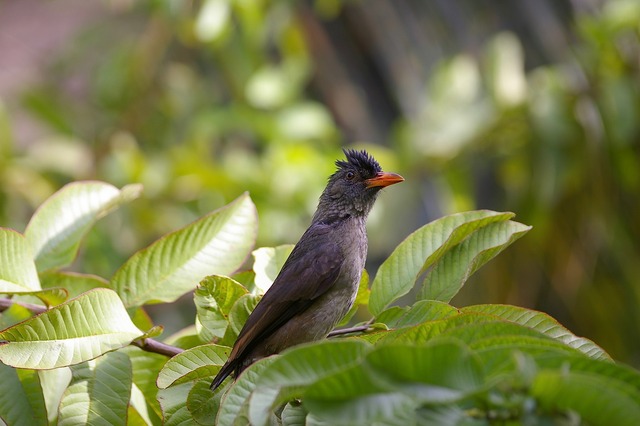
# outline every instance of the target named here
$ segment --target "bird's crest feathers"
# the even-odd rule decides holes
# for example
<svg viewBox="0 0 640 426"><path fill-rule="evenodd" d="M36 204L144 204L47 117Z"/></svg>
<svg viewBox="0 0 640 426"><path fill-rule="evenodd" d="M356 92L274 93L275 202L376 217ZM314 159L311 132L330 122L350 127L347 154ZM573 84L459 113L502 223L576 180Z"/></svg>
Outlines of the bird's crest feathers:
<svg viewBox="0 0 640 426"><path fill-rule="evenodd" d="M336 160L336 165L339 169L343 169L351 167L355 167L362 170L366 170L367 174L372 176L382 171L382 169L378 162L369 154L363 150L360 151L351 149L345 149L343 151L347 159L346 161L342 160Z"/></svg>

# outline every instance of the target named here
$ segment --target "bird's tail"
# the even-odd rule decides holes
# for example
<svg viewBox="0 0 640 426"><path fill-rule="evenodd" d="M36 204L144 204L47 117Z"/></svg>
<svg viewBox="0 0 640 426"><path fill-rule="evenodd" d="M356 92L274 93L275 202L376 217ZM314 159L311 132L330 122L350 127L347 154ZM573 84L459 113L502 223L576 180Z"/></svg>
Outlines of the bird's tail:
<svg viewBox="0 0 640 426"><path fill-rule="evenodd" d="M225 363L220 370L213 380L210 387L212 391L215 391L224 381L236 368L235 360L230 362Z"/></svg>

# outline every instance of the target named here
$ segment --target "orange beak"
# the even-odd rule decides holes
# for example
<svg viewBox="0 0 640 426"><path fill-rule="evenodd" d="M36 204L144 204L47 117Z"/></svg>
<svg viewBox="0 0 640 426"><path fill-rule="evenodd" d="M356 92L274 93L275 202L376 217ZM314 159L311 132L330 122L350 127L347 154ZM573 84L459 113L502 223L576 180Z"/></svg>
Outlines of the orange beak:
<svg viewBox="0 0 640 426"><path fill-rule="evenodd" d="M375 177L368 179L364 181L367 188L380 187L384 187L398 183L404 181L404 178L398 174L382 172L378 172Z"/></svg>

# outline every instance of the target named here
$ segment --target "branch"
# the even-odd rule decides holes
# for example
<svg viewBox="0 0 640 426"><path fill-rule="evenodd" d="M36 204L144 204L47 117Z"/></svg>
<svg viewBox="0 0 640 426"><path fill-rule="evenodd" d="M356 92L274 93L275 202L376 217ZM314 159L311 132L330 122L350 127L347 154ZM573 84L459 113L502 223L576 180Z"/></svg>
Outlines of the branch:
<svg viewBox="0 0 640 426"><path fill-rule="evenodd" d="M18 302L5 298L0 298L0 313L8 309L13 305L18 305L23 307L31 311L36 314L39 314L44 312L48 309L44 306L38 305L28 303Z"/></svg>
<svg viewBox="0 0 640 426"><path fill-rule="evenodd" d="M347 328L335 330L329 333L327 337L331 338L332 337L348 334L361 332L365 332L371 329L371 327L368 323L363 325Z"/></svg>
<svg viewBox="0 0 640 426"><path fill-rule="evenodd" d="M160 342L151 338L145 338L131 342L132 345L136 346L145 351L172 357L184 351L183 349ZM40 314L46 312L48 309L44 306L21 302L14 301L6 298L0 298L0 313L8 309L13 305L19 305L31 311L36 314Z"/></svg>
<svg viewBox="0 0 640 426"><path fill-rule="evenodd" d="M180 353L184 352L184 349L169 345L153 339L151 338L146 338L139 340L133 341L131 344L138 347L143 350L148 352L157 353L168 357L172 357Z"/></svg>

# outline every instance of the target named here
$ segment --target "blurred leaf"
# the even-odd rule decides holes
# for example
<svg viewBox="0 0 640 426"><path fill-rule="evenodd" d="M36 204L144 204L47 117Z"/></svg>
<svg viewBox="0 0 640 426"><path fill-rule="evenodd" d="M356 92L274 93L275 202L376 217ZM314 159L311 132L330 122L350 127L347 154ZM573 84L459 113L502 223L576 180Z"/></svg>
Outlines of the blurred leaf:
<svg viewBox="0 0 640 426"><path fill-rule="evenodd" d="M128 185L119 190L114 186L100 182L75 182L65 186L41 205L31 219L24 234L34 253L38 270L42 271L53 268L66 266L73 261L77 253L81 240L97 220L112 211L120 205L128 202L138 197L143 188L139 185Z"/></svg>
<svg viewBox="0 0 640 426"><path fill-rule="evenodd" d="M421 299L437 300L448 302L457 294L467 280L474 272L531 229L532 228L513 221L506 221L497 223L492 223L478 230L461 243L451 249L433 264L424 281L417 297Z"/></svg>
<svg viewBox="0 0 640 426"><path fill-rule="evenodd" d="M157 378L157 386L161 389L202 378L213 377L224 363L227 359L230 352L230 348L211 344L209 345L204 345L189 349L173 357L165 364Z"/></svg>
<svg viewBox="0 0 640 426"><path fill-rule="evenodd" d="M254 259L253 270L255 273L255 285L260 292L265 293L272 284L293 249L294 245L288 244L275 247L264 247L256 249L252 253Z"/></svg>
<svg viewBox="0 0 640 426"><path fill-rule="evenodd" d="M36 291L41 289L40 283L38 277L32 254L27 241L23 235L15 231L8 229L0 228L0 293L28 291Z"/></svg>
<svg viewBox="0 0 640 426"><path fill-rule="evenodd" d="M476 391L484 385L482 370L482 366L479 361L467 347L455 340L439 340L421 346L405 345L383 345L368 353L366 357L368 363L379 371L373 375L385 377L393 381L396 389L400 390L424 403L448 403L459 400Z"/></svg>
<svg viewBox="0 0 640 426"><path fill-rule="evenodd" d="M583 372L563 371L542 371L536 377L531 390L532 395L536 398L542 409L549 412L568 411L575 412L580 415L582 420L590 424L596 424L635 425L640 417L640 392L636 389L607 377Z"/></svg>
<svg viewBox="0 0 640 426"><path fill-rule="evenodd" d="M311 344L294 347L283 352L280 357L275 358L273 364L263 372L257 383L257 386L251 400L251 419L255 424L257 419L266 419L268 413L279 405L296 397L301 397L304 388L311 385L318 380L331 374L354 365L361 361L364 354L371 347L364 342L357 340L329 340ZM263 420L257 424L264 424Z"/></svg>
<svg viewBox="0 0 640 426"><path fill-rule="evenodd" d="M224 336L229 324L229 317L231 309L237 300L242 296L247 294L247 290L233 279L226 277L216 275L207 277L201 281L194 293L194 301L197 311L197 319L196 326L199 336L205 341L210 341L216 337L220 338Z"/></svg>
<svg viewBox="0 0 640 426"><path fill-rule="evenodd" d="M97 288L108 288L109 286L108 281L101 277L93 275L67 271L47 271L39 275L41 283L43 289L58 287L64 288L69 294L70 298L76 297L85 292Z"/></svg>
<svg viewBox="0 0 640 426"><path fill-rule="evenodd" d="M544 313L524 308L508 305L476 305L467 307L461 309L461 312L475 312L494 315L503 319L517 323L536 330L565 344L580 351L591 358L609 360L610 358L605 351L590 340L576 336L550 316Z"/></svg>
<svg viewBox="0 0 640 426"><path fill-rule="evenodd" d="M95 289L67 302L0 332L0 340L6 340L6 343L0 343L0 360L8 365L21 368L46 369L76 364L95 358L104 353L127 345L133 340L144 334L132 323L116 293L107 289Z"/></svg>
<svg viewBox="0 0 640 426"><path fill-rule="evenodd" d="M131 393L132 375L132 367L129 359L124 353L112 352L90 361L71 367L73 377L71 383L62 396L59 410L58 425L92 424L109 425L125 425L127 421L127 415L128 405Z"/></svg>
<svg viewBox="0 0 640 426"><path fill-rule="evenodd" d="M484 210L455 214L441 218L426 225L411 234L401 243L396 248L380 267L372 285L369 308L374 315L378 315L388 305L409 292L421 275L425 274L432 265L436 264L445 253L477 230L492 223L503 222L514 216L512 213L500 213Z"/></svg>
<svg viewBox="0 0 640 426"><path fill-rule="evenodd" d="M148 303L174 301L183 294L195 288L202 277L214 274L224 275L232 273L241 266L254 243L257 226L255 207L248 195L244 194L233 202L226 206L209 214L179 230L165 236L146 248L133 255L116 273L112 279L111 284L121 297L127 307L138 306Z"/></svg>
<svg viewBox="0 0 640 426"><path fill-rule="evenodd" d="M435 320L443 319L460 313L457 309L447 303L433 300L422 300L415 303L410 307L403 308L396 306L389 308L381 313L376 318L377 322L381 322L392 328L399 328Z"/></svg>
<svg viewBox="0 0 640 426"><path fill-rule="evenodd" d="M40 383L36 371L18 370L0 363L0 420L9 425L26 426L47 424L47 417L45 403L40 387Z"/></svg>

